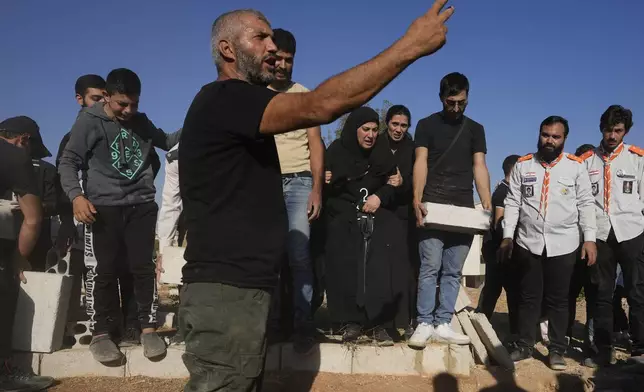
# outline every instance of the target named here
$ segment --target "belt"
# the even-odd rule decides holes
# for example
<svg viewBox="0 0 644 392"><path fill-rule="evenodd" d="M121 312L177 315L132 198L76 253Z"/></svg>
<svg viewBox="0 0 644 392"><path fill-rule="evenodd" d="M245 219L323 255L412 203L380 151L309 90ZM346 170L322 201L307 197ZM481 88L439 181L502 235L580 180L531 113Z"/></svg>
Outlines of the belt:
<svg viewBox="0 0 644 392"><path fill-rule="evenodd" d="M312 178L312 174L311 171L300 171L302 172L290 173L282 174L282 177L285 178L294 178L303 177Z"/></svg>

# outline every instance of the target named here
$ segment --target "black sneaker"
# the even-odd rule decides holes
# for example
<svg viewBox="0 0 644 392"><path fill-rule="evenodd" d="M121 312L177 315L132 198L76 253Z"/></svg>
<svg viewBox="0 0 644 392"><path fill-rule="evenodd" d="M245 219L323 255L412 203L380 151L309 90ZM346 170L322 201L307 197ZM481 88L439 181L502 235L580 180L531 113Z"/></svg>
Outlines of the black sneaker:
<svg viewBox="0 0 644 392"><path fill-rule="evenodd" d="M3 363L0 363L0 391L7 392L34 392L43 390L50 387L54 382L53 378L45 376L38 376L30 372L22 370L12 366L10 362L7 361Z"/></svg>
<svg viewBox="0 0 644 392"><path fill-rule="evenodd" d="M413 325L411 323L405 330L403 336L405 340L405 341L409 341L413 335L415 331L415 329Z"/></svg>
<svg viewBox="0 0 644 392"><path fill-rule="evenodd" d="M552 370L558 371L562 371L566 370L567 366L565 361L563 355L557 352L552 352L550 353L549 354L549 365Z"/></svg>
<svg viewBox="0 0 644 392"><path fill-rule="evenodd" d="M384 347L393 346L394 342L392 338L384 328L379 326L372 329L372 337L374 342L377 346Z"/></svg>
<svg viewBox="0 0 644 392"><path fill-rule="evenodd" d="M517 347L511 352L510 356L513 362L517 362L528 359L532 357L532 350L526 347Z"/></svg>
<svg viewBox="0 0 644 392"><path fill-rule="evenodd" d="M125 331L122 338L119 343L119 347L129 347L136 346L140 345L141 337L141 330L133 327L128 327Z"/></svg>
<svg viewBox="0 0 644 392"><path fill-rule="evenodd" d="M95 360L101 363L110 363L122 360L124 356L120 351L115 343L113 342L108 334L104 334L102 335L98 335L93 337L89 345L89 349L93 356Z"/></svg>
<svg viewBox="0 0 644 392"><path fill-rule="evenodd" d="M360 326L356 324L352 323L345 325L344 332L342 338L343 343L351 343L355 342L359 339L362 334L362 330Z"/></svg>
<svg viewBox="0 0 644 392"><path fill-rule="evenodd" d="M159 336L157 332L152 332L148 333L141 334L141 342L143 346L144 350L144 356L149 359L154 359L165 355L167 351L167 348L164 340Z"/></svg>

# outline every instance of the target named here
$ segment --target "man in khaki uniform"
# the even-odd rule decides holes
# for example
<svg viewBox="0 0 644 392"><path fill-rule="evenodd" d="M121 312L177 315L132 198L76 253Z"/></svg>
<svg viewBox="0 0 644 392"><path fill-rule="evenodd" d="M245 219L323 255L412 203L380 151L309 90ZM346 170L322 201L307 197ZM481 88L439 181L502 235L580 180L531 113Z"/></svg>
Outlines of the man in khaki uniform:
<svg viewBox="0 0 644 392"><path fill-rule="evenodd" d="M539 137L538 152L521 157L512 171L510 182L510 191L505 201L503 242L500 247L500 261L512 257L511 263L518 263L520 286L520 298L518 323L519 339L511 357L515 362L530 358L534 348L537 323L541 312L541 303L543 298L548 318L549 354L550 367L554 370L564 370L566 366L563 356L566 346L566 331L568 319L568 293L580 240L580 227L583 234L582 259L587 259L589 265L595 264L596 255L595 236L597 232L590 181L580 158L563 152L565 140L569 132L568 122L560 116L550 116L541 123Z"/></svg>
<svg viewBox="0 0 644 392"><path fill-rule="evenodd" d="M323 169L324 145L322 141L320 126L274 135L281 168L284 198L288 214L289 230L287 244L289 264L292 278L295 335L294 340L295 352L307 353L314 347L311 305L313 293L313 281L314 277L309 244L311 222L319 217L321 210L321 197L323 181ZM282 29L275 29L273 39L277 48L277 57L275 79L270 88L278 92L296 93L309 92L307 88L298 83L292 81L293 63L296 50L296 41L292 33ZM273 310L280 309L278 299Z"/></svg>
<svg viewBox="0 0 644 392"><path fill-rule="evenodd" d="M596 344L600 352L596 362L601 365L614 362L611 344L611 334L613 330L613 294L615 286L617 262L622 266L624 284L630 308L630 327L633 344L630 360L644 364L644 219L643 211L644 205L644 149L626 144L622 141L633 125L631 111L618 105L612 105L601 116L600 127L603 137L599 147L582 155L591 182L598 228L597 234L598 264L598 285L597 306L594 322Z"/></svg>

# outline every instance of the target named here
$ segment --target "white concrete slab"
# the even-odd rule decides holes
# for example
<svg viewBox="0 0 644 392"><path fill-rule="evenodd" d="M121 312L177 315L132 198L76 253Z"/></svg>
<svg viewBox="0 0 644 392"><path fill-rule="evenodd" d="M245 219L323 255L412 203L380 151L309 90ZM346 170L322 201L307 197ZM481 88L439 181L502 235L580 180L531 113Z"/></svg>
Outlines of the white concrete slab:
<svg viewBox="0 0 644 392"><path fill-rule="evenodd" d="M478 234L482 234L490 229L491 213L482 209L463 207L458 206L424 202L427 213L424 222L425 227L430 228L434 228L449 231Z"/></svg>
<svg viewBox="0 0 644 392"><path fill-rule="evenodd" d="M94 360L88 349L70 349L68 350L63 350L50 354L43 354L40 369L40 375L50 376L56 378L73 377L90 376L125 377L125 365L110 367L104 365Z"/></svg>
<svg viewBox="0 0 644 392"><path fill-rule="evenodd" d="M162 252L163 256L163 268L165 272L161 273L160 282L166 284L182 284L182 269L186 262L184 258L184 254L185 248L172 246L169 246L164 248Z"/></svg>
<svg viewBox="0 0 644 392"><path fill-rule="evenodd" d="M429 344L422 352L422 373L425 375L431 375L446 372L449 360L448 355L448 345L442 344Z"/></svg>
<svg viewBox="0 0 644 392"><path fill-rule="evenodd" d="M457 318L461 324L462 328L466 335L470 338L472 347L474 352L474 357L480 364L489 365L489 359L487 351L485 346L482 342L468 315L468 311L465 310L457 314Z"/></svg>
<svg viewBox="0 0 644 392"><path fill-rule="evenodd" d="M33 272L29 271L24 273L28 283L21 284L13 330L12 343L13 349L19 351L50 353L61 348L65 331L72 284L72 277L42 272Z"/></svg>
<svg viewBox="0 0 644 392"><path fill-rule="evenodd" d="M449 350L448 371L450 373L460 375L469 376L471 368L474 364L473 357L469 346L465 345L449 345L448 350Z"/></svg>
<svg viewBox="0 0 644 392"><path fill-rule="evenodd" d="M167 379L170 378L184 378L190 376L182 360L182 356L185 351L184 347L178 346L168 346L166 357L159 361L151 361L143 355L143 347L137 347L131 348L125 351L127 361L125 367L125 377L142 376Z"/></svg>
<svg viewBox="0 0 644 392"><path fill-rule="evenodd" d="M482 235L475 235L471 246L463 266L462 272L462 276L479 276L484 275L485 271L485 264L481 264L482 250Z"/></svg>
<svg viewBox="0 0 644 392"><path fill-rule="evenodd" d="M423 351L409 349L406 345L396 345L392 347L357 346L353 356L353 363L352 374L380 374L403 375L420 375L423 371ZM432 350L433 346L429 345L425 350Z"/></svg>
<svg viewBox="0 0 644 392"><path fill-rule="evenodd" d="M463 285L460 285L460 286L457 298L455 305L454 312L457 313L461 311L467 307L471 307L471 301Z"/></svg>
<svg viewBox="0 0 644 392"><path fill-rule="evenodd" d="M491 357L500 365L509 370L514 370L514 363L506 349L503 345L486 316L482 313L470 313L469 315L473 325Z"/></svg>
<svg viewBox="0 0 644 392"><path fill-rule="evenodd" d="M352 368L353 350L344 345L331 343L321 343L308 355L300 355L294 352L291 344L286 344L282 346L281 370L307 371L323 372L347 374L351 374Z"/></svg>

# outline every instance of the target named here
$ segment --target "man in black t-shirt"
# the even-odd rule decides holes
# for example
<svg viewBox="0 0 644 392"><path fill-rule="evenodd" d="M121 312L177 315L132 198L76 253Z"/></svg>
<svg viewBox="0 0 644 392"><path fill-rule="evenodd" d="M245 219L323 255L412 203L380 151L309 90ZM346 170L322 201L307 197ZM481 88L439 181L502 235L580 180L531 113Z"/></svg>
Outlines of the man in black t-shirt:
<svg viewBox="0 0 644 392"><path fill-rule="evenodd" d="M416 150L413 178L414 196L413 202L418 226L422 226L426 211L423 203L428 202L474 208L472 185L474 181L484 210L491 210L489 175L485 161L486 144L483 126L464 115L468 100L469 80L461 73L450 73L441 80L439 96L443 105L443 110L419 121L415 132ZM452 330L450 325L460 285L461 271L473 240L473 235L436 230L420 229L419 234L419 249L421 261L419 276L417 307L418 313L416 330L408 343L411 348L424 348L428 340L433 337L440 341L457 344L469 344L469 337ZM438 285L440 302L436 303L436 291ZM440 285L437 277L441 270Z"/></svg>
<svg viewBox="0 0 644 392"><path fill-rule="evenodd" d="M0 391L11 390L30 391L43 390L53 383L52 377L40 377L24 373L14 368L9 362L12 352L12 335L20 282L27 283L22 271L26 260L30 255L37 242L42 219L42 207L38 192L35 175L30 158L23 147L28 144L29 134L22 129L16 128L17 122L9 119L0 123L0 185L0 194L11 192L16 194L19 208L24 216L17 240L13 238L0 238ZM13 218L3 202L0 224L4 233L13 231Z"/></svg>
<svg viewBox="0 0 644 392"><path fill-rule="evenodd" d="M511 296L508 292L509 275L510 270L506 264L502 264L498 262L496 255L503 236L502 224L504 212L504 202L509 190L509 181L511 172L520 157L519 155L509 155L503 162L502 166L505 178L498 185L492 195L492 202L494 217L489 239L483 245L482 251L486 266L485 284L483 288L479 299L478 310L486 315L487 319L491 319L498 299L504 286L506 289L506 295L509 307L510 323L510 330L511 334L517 333L516 328L516 309L513 305L515 304L516 296Z"/></svg>
<svg viewBox="0 0 644 392"><path fill-rule="evenodd" d="M277 48L272 40L272 30L265 16L254 10L231 11L218 17L212 28L211 45L219 79L203 87L192 102L184 122L179 163L180 190L184 205L187 239L179 315L179 330L187 344L183 359L191 375L185 390L233 390L255 391L260 389L266 348L265 333L271 295L277 282L279 263L285 255L288 224L282 189L280 163L273 135L329 123L344 113L367 102L416 59L433 53L443 45L446 31L444 23L454 11L450 8L441 11L447 0L438 0L427 13L415 21L404 36L374 59L331 78L312 91L304 93L279 93L266 88L274 79Z"/></svg>

